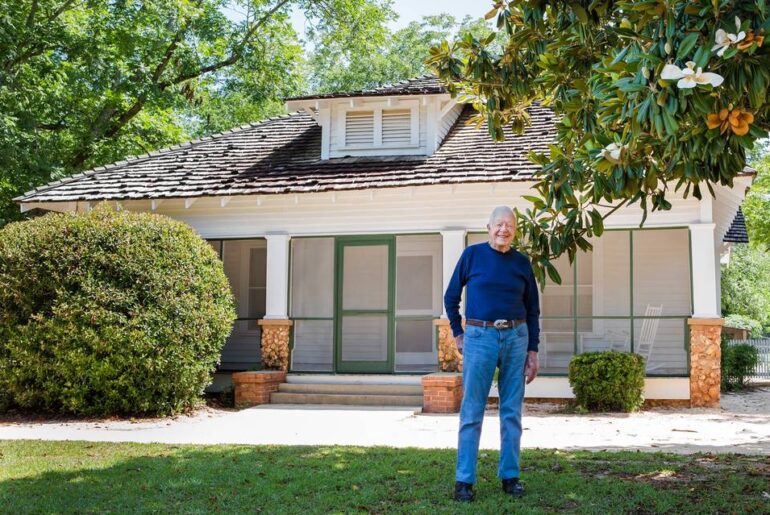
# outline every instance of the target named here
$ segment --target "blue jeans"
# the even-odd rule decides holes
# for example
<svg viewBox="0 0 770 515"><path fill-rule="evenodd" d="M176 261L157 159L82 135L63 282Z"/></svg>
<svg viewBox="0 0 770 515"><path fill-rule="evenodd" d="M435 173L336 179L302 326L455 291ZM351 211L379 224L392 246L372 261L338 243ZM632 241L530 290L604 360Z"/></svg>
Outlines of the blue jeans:
<svg viewBox="0 0 770 515"><path fill-rule="evenodd" d="M463 363L463 398L461 406L456 473L456 480L472 484L476 482L477 457L485 408L495 370L499 367L498 382L501 449L498 475L500 479L518 478L520 473L519 462L522 429L521 414L524 395L524 371L527 355L528 331L525 323L511 329L482 328L467 325L464 338Z"/></svg>

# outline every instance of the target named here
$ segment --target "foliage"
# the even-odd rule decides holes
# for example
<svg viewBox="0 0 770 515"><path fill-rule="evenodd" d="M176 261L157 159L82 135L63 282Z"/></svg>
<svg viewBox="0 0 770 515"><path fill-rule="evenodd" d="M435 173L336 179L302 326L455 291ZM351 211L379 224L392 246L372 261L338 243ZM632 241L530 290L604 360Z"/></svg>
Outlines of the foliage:
<svg viewBox="0 0 770 515"><path fill-rule="evenodd" d="M757 175L742 205L742 209L745 216L747 230L751 246L760 249L770 252L770 154L765 150L751 165L756 169Z"/></svg>
<svg viewBox="0 0 770 515"><path fill-rule="evenodd" d="M20 513L133 513L156 512L187 513L340 513L421 514L444 513L637 513L763 513L767 511L767 456L707 453L679 454L655 452L522 449L526 497L514 501L501 491L496 472L499 451L485 450L479 456L477 499L472 506L459 506L451 499L456 451L449 449L312 446L180 445L89 442L0 441L0 505Z"/></svg>
<svg viewBox="0 0 770 515"><path fill-rule="evenodd" d="M159 0L154 2L93 0L84 3L71 0L0 0L0 141L0 226L21 216L11 199L35 186L99 165L146 152L193 137L238 125L282 111L279 98L300 92L304 84L301 73L302 47L289 19L293 8L305 13L317 33L340 39L376 37L389 10L385 0ZM226 16L229 8L243 14L239 19Z"/></svg>
<svg viewBox="0 0 770 515"><path fill-rule="evenodd" d="M644 404L643 394L645 371L645 359L638 354L609 351L586 353L574 356L569 363L568 378L575 395L577 405L590 411L619 411L630 412L638 409Z"/></svg>
<svg viewBox="0 0 770 515"><path fill-rule="evenodd" d="M740 344L731 344L729 340L723 338L721 344L721 391L733 391L745 389L748 383L748 379L752 376L759 362L759 356L757 348L749 344L744 343Z"/></svg>
<svg viewBox="0 0 770 515"><path fill-rule="evenodd" d="M741 315L758 321L761 325L764 333L770 332L770 254L746 245L734 245L731 254L729 264L722 265L721 282L721 290L722 310L725 315Z"/></svg>
<svg viewBox="0 0 770 515"><path fill-rule="evenodd" d="M748 330L749 338L759 338L763 335L762 324L756 320L743 315L732 314L726 316L724 323L725 327L729 327Z"/></svg>
<svg viewBox="0 0 770 515"><path fill-rule="evenodd" d="M699 198L713 191L714 184L732 185L734 177L744 169L747 150L770 130L770 105L767 94L770 83L770 42L763 41L770 24L765 0L651 0L637 1L583 0L564 2L544 0L497 0L486 18L496 19L498 32L509 38L501 55L490 49L496 35L480 38L468 36L433 47L428 61L448 84L451 92L480 111L478 121L487 121L492 137L501 140L506 124L520 132L530 120L526 108L534 102L549 104L559 117L557 139L546 153L529 156L540 167L531 208L518 213L519 227L541 285L547 275L558 281L559 277L550 260L566 252L572 260L578 250L590 248L589 237L602 235L605 218L624 205L639 204L645 218L648 210L670 210L672 190Z"/></svg>
<svg viewBox="0 0 770 515"><path fill-rule="evenodd" d="M233 298L221 263L213 249L185 224L156 215L115 212L102 208L87 214L51 214L27 221L9 224L0 231L0 385L14 404L24 408L82 415L174 414L196 403L209 381L235 317Z"/></svg>
<svg viewBox="0 0 770 515"><path fill-rule="evenodd" d="M482 20L465 19L459 24L454 17L445 14L423 17L420 22L415 21L394 32L384 31L379 38L368 38L355 45L327 36L313 40L314 48L308 59L308 79L311 91L322 92L352 91L372 88L426 74L431 71L423 61L431 47L456 33L471 33L481 38L491 32Z"/></svg>

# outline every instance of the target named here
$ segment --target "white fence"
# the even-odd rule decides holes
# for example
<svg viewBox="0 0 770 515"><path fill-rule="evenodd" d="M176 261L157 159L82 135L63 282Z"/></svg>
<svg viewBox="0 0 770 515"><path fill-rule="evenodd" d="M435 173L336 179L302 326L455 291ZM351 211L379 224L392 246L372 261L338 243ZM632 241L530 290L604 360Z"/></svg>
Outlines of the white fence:
<svg viewBox="0 0 770 515"><path fill-rule="evenodd" d="M758 364L755 370L754 377L761 378L770 379L770 339L764 339L731 340L729 345L746 344L751 345L757 349L759 358Z"/></svg>

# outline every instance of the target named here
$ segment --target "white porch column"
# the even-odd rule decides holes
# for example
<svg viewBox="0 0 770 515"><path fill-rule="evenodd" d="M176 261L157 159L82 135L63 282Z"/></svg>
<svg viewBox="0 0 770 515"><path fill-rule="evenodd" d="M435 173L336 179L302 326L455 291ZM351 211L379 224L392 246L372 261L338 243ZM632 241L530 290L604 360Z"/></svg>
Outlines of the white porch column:
<svg viewBox="0 0 770 515"><path fill-rule="evenodd" d="M715 223L703 223L690 225L692 273L693 282L692 286L693 308L693 318L721 318L721 311L719 300L717 279L718 275L717 266L718 261L715 257Z"/></svg>
<svg viewBox="0 0 770 515"><path fill-rule="evenodd" d="M265 236L267 241L266 270L266 308L265 319L288 319L289 260L289 244L290 236L285 234L274 234Z"/></svg>
<svg viewBox="0 0 770 515"><path fill-rule="evenodd" d="M448 286L457 263L465 247L465 241L466 231L462 229L441 231L442 239L443 286L442 291L442 297ZM442 318L446 318L445 308L442 300Z"/></svg>

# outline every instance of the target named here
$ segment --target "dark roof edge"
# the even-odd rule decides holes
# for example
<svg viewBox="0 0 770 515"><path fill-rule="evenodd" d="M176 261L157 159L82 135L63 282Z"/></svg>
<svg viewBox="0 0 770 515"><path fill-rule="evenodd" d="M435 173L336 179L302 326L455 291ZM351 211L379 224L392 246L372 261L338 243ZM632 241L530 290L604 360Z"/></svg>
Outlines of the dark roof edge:
<svg viewBox="0 0 770 515"><path fill-rule="evenodd" d="M418 87L411 91L407 90L399 92L389 91L382 91L388 89L395 89L400 86L404 86L413 81L428 78L435 78L435 75L429 74L413 77L405 80L390 84L386 84L370 90L359 90L347 92L341 92L314 94L283 98L284 102L292 101L341 98L362 97L391 96L404 96L428 94L441 94L448 93L445 86L441 85L440 86Z"/></svg>
<svg viewBox="0 0 770 515"><path fill-rule="evenodd" d="M250 129L269 124L276 121L303 114L299 112L294 112L267 118L267 119L242 125L231 129L174 145L155 150L145 154L134 156L129 156L121 160L80 172L59 180L51 182L28 191L12 199L13 202L20 203L24 202L25 198L33 194L43 192L55 187L72 182L81 178L110 170L116 167L131 164L138 163L157 156L188 148Z"/></svg>
<svg viewBox="0 0 770 515"><path fill-rule="evenodd" d="M460 184L499 184L505 182L517 183L520 182L535 182L536 179L529 177L523 177L519 179L512 179L508 181L498 180L459 181L431 184L417 184L391 185L380 187L367 186L335 189L326 189L314 191L270 192L259 192L244 194L236 194L232 195L207 193L191 195L178 195L174 196L162 195L150 197L134 198L125 197L117 198L88 200L86 199L64 200L34 201L35 204L48 204L72 202L116 202L129 201L164 200L200 198L243 197L281 195L298 195L318 193L325 193L353 191L357 191L369 189L375 189L379 190L401 188L416 188L430 186L448 186Z"/></svg>

